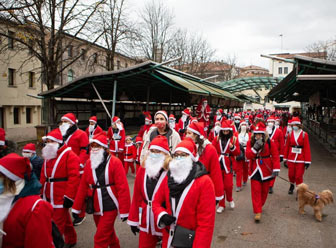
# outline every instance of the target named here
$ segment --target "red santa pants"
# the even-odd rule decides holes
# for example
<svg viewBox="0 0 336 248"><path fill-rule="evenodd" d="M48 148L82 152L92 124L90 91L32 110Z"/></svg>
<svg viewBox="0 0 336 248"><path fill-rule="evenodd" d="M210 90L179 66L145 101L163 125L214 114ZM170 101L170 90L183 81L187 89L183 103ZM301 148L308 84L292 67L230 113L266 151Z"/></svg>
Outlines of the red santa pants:
<svg viewBox="0 0 336 248"><path fill-rule="evenodd" d="M135 173L134 162L128 162L124 161L124 168L127 176L129 168L131 168L132 175L133 174Z"/></svg>
<svg viewBox="0 0 336 248"><path fill-rule="evenodd" d="M109 211L103 212L103 216L97 215L93 215L95 223L97 228L96 233L94 237L94 248L120 248L119 240L117 236L116 235L114 228L114 224L117 214L118 216L117 210L112 210L114 211Z"/></svg>
<svg viewBox="0 0 336 248"><path fill-rule="evenodd" d="M73 244L77 243L77 235L72 223L72 221L70 216L69 209L65 208L54 208L53 215L53 219L59 230L62 235L64 235L66 244Z"/></svg>
<svg viewBox="0 0 336 248"><path fill-rule="evenodd" d="M289 181L294 184L295 182L297 186L298 185L302 183L303 183L303 177L305 169L304 163L299 163L287 162L288 168L288 173Z"/></svg>
<svg viewBox="0 0 336 248"><path fill-rule="evenodd" d="M275 182L275 177L271 180L270 181L269 187L273 187Z"/></svg>
<svg viewBox="0 0 336 248"><path fill-rule="evenodd" d="M140 167L140 162L137 162L136 160L136 173L137 173Z"/></svg>
<svg viewBox="0 0 336 248"><path fill-rule="evenodd" d="M257 180L251 179L251 193L253 209L255 214L258 213L262 213L262 208L266 201L268 194L270 181L264 181L262 182Z"/></svg>
<svg viewBox="0 0 336 248"><path fill-rule="evenodd" d="M242 181L246 183L248 178L248 163L246 161L242 160L240 161L236 161L236 165L235 169L236 173L236 187L241 187L242 185Z"/></svg>
<svg viewBox="0 0 336 248"><path fill-rule="evenodd" d="M155 248L157 243L158 243L159 239L159 237L142 231L140 231L139 236L139 248Z"/></svg>
<svg viewBox="0 0 336 248"><path fill-rule="evenodd" d="M234 201L233 200L232 196L233 186L233 174L231 173L226 173L225 170L222 170L222 174L224 187L224 198L219 202L219 206L221 206L225 208L225 197L228 202Z"/></svg>

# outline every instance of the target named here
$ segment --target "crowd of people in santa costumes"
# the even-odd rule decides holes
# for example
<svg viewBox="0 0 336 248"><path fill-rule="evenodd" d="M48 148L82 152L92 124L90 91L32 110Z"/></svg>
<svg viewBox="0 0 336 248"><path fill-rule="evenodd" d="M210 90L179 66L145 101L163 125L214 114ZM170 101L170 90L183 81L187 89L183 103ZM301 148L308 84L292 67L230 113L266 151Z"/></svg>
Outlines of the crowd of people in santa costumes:
<svg viewBox="0 0 336 248"><path fill-rule="evenodd" d="M89 125L85 131L86 133L89 138L89 139L93 137L93 136L102 132L103 132L102 128L98 125L97 117L95 116L91 116L89 119Z"/></svg>

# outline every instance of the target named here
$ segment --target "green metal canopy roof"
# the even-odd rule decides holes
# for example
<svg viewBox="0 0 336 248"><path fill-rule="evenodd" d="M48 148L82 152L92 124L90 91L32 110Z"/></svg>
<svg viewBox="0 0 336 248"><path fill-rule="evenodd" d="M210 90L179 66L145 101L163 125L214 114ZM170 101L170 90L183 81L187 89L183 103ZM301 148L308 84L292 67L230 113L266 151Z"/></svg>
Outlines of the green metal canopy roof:
<svg viewBox="0 0 336 248"><path fill-rule="evenodd" d="M247 90L258 90L262 88L271 89L275 86L280 82L282 78L272 77L246 77L244 78L239 78L223 82L218 83L217 85L221 86L223 90L229 91L231 93L242 92L240 91Z"/></svg>

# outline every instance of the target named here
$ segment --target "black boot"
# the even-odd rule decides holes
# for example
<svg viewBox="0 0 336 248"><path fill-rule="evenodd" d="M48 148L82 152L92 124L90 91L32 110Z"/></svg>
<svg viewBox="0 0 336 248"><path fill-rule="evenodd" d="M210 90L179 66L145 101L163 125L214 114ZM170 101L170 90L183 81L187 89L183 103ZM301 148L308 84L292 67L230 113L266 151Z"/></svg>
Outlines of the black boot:
<svg viewBox="0 0 336 248"><path fill-rule="evenodd" d="M290 186L288 193L289 194L293 194L294 188L295 188L294 184L291 183Z"/></svg>
<svg viewBox="0 0 336 248"><path fill-rule="evenodd" d="M269 194L273 194L273 187L269 187Z"/></svg>

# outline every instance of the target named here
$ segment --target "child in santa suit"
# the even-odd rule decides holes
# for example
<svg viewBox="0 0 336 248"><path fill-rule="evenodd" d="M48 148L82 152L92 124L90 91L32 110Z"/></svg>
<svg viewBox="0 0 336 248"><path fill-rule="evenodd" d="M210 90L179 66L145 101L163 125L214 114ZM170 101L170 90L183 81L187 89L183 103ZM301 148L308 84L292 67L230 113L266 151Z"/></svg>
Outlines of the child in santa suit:
<svg viewBox="0 0 336 248"><path fill-rule="evenodd" d="M131 136L127 136L125 140L124 159L124 167L126 175L127 175L130 166L132 174L134 174L135 173L134 162L136 158L137 152L136 148L133 143L132 140Z"/></svg>
<svg viewBox="0 0 336 248"><path fill-rule="evenodd" d="M249 171L251 182L251 191L253 210L255 214L255 221L258 222L260 221L262 212L262 208L266 201L268 195L269 187L270 180L274 177L278 176L280 169L279 155L277 147L274 142L269 138L267 133L265 124L263 122L259 122L256 126L251 139L247 143L246 152L246 156L250 161L250 171Z"/></svg>
<svg viewBox="0 0 336 248"><path fill-rule="evenodd" d="M85 131L87 135L89 138L89 139L93 137L93 136L102 132L103 132L102 128L98 125L97 121L97 117L95 116L91 116L93 117L90 117L89 121L89 125L86 130L87 131Z"/></svg>
<svg viewBox="0 0 336 248"><path fill-rule="evenodd" d="M85 168L75 200L72 210L74 218L77 218L85 201L86 197L90 196L93 203L93 208L91 213L94 213L93 217L97 228L94 238L94 248L116 248L120 247L119 241L114 230L114 223L117 216L121 218L122 221L126 221L128 216L130 204L130 194L126 175L122 164L120 160L114 156L110 155L108 149L107 138L105 134L101 133L93 137L90 141L91 150L90 153L90 157Z"/></svg>
<svg viewBox="0 0 336 248"><path fill-rule="evenodd" d="M72 223L69 208L71 208L76 195L80 180L79 167L80 162L78 156L74 153L70 147L63 143L62 136L58 128L48 133L44 138L46 145L42 150L42 155L45 160L42 168L40 181L42 185L42 191L43 199L51 203L54 209L53 219L61 234L65 236L65 243L70 247L74 246L77 241L77 235Z"/></svg>
<svg viewBox="0 0 336 248"><path fill-rule="evenodd" d="M199 247L206 248L211 247L211 243L214 229L215 219L215 193L212 181L202 163L197 162L196 148L194 143L191 139L187 138L178 144L174 152L173 159L169 164L169 170L158 191L155 196L153 203L153 210L155 218L155 224L163 230L163 234L162 247L166 248L173 247ZM192 236L193 239L192 244L187 245L183 242L189 241ZM185 232L180 232L182 227Z"/></svg>
<svg viewBox="0 0 336 248"><path fill-rule="evenodd" d="M143 142L143 140L139 135L138 137L137 135L135 144L136 148L136 157L135 161L136 165L136 174L140 166L140 159Z"/></svg>
<svg viewBox="0 0 336 248"><path fill-rule="evenodd" d="M112 120L112 125L108 130L107 136L109 141L109 148L111 153L117 157L122 161L123 161L123 153L125 145L125 130L122 123L121 122L119 117L115 116Z"/></svg>
<svg viewBox="0 0 336 248"><path fill-rule="evenodd" d="M296 185L303 183L303 177L305 169L308 169L311 163L311 156L309 138L307 133L302 130L302 125L300 119L297 117L293 117L291 123L293 131L291 133L288 137L286 142L284 160L287 161L288 169L288 175L290 183L290 187L288 193L289 194L293 194L294 189Z"/></svg>
<svg viewBox="0 0 336 248"><path fill-rule="evenodd" d="M166 171L162 168L167 168L170 160L168 141L166 137L159 135L150 143L149 150L142 167L139 168L134 185L133 197L129 217L127 222L131 227L132 232L135 234L140 231L139 238L139 248L155 248L157 243L162 237L162 231L155 225L154 216L152 208L152 202L162 182L166 176ZM141 224L139 220L139 208L142 208Z"/></svg>
<svg viewBox="0 0 336 248"><path fill-rule="evenodd" d="M240 154L240 150L238 138L233 134L232 127L231 123L227 120L223 120L221 128L221 131L216 139L212 143L216 149L219 157L219 161L221 166L222 171L222 175L224 186L224 190L225 194L224 198L219 202L219 206L217 210L218 213L222 213L225 208L225 198L229 203L232 210L235 206L232 195L233 187L233 167L236 161L234 157Z"/></svg>
<svg viewBox="0 0 336 248"><path fill-rule="evenodd" d="M14 152L0 159L0 243L0 247L5 248L21 247L30 248L53 248L52 229L52 221L53 207L48 203L40 198L40 192L41 186L37 179L35 174L31 170L29 159L21 157Z"/></svg>

